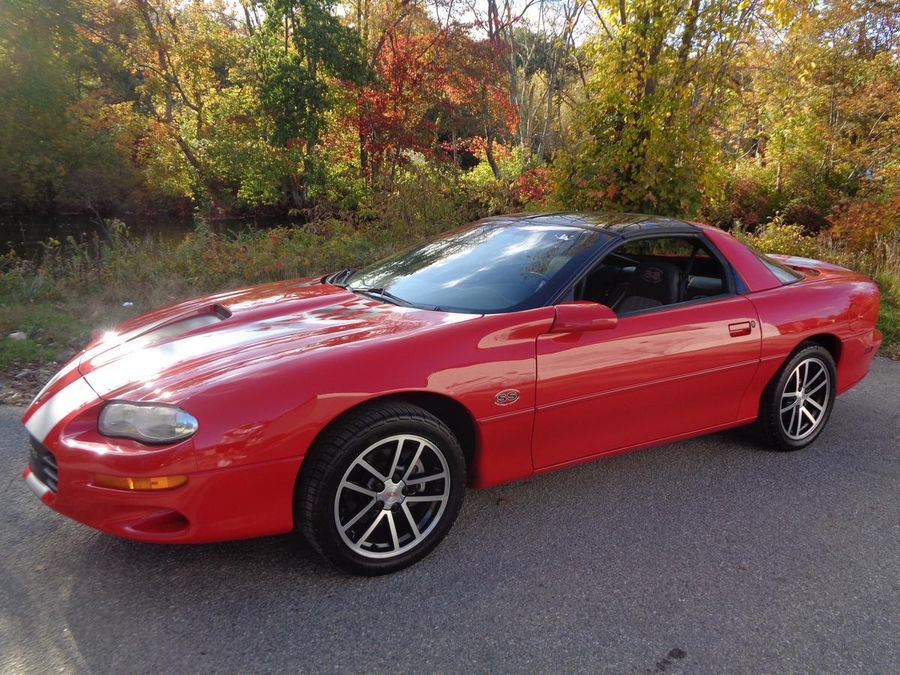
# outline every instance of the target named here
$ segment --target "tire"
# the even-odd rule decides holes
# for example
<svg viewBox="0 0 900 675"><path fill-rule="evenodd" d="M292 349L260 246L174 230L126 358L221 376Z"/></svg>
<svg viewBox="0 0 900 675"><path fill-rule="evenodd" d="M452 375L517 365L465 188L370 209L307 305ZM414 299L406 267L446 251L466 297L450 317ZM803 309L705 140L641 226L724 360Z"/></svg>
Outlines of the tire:
<svg viewBox="0 0 900 675"><path fill-rule="evenodd" d="M343 570L357 575L378 575L398 571L424 558L446 536L457 516L464 497L466 474L465 458L457 438L441 420L417 406L400 402L374 404L351 413L326 433L310 450L302 465L294 500L294 520L306 539L324 558Z"/></svg>
<svg viewBox="0 0 900 675"><path fill-rule="evenodd" d="M835 397L836 372L833 358L828 350L816 343L804 343L784 364L764 391L760 407L759 430L763 441L768 448L778 451L794 451L807 447L822 433L831 415Z"/></svg>

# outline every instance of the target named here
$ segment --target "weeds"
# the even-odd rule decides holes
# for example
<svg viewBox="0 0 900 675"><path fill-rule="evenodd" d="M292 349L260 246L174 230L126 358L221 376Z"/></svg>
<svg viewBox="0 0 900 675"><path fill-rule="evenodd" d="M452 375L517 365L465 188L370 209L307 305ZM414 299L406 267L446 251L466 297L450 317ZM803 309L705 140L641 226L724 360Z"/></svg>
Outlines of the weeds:
<svg viewBox="0 0 900 675"><path fill-rule="evenodd" d="M61 359L88 340L93 327L109 328L127 317L201 293L276 280L320 274L346 267L357 268L480 215L467 204L422 198L437 186L421 184L423 179L406 183L408 192L378 206L379 212L353 225L337 219L324 219L312 227L278 227L266 230L250 229L218 234L202 223L178 244L153 236L134 236L122 222L108 222L108 237L79 242L73 239L46 241L39 261L21 259L10 253L0 258L0 370ZM896 237L879 239L866 251L851 250L835 239L802 235L800 228L775 219L756 235L740 235L764 251L820 258L859 270L875 279L883 292L879 325L885 336L885 353L900 357L900 246ZM26 340L9 340L5 336L14 331L25 332Z"/></svg>
<svg viewBox="0 0 900 675"><path fill-rule="evenodd" d="M385 228L381 217L355 227L335 219L318 222L315 227L278 227L266 230L248 229L220 234L202 223L177 244L158 237L133 235L121 221L108 222L109 237L80 242L72 238L45 242L39 261L22 259L10 254L0 257L0 369L64 359L69 351L86 343L93 327L109 328L130 316L198 294L264 282L322 274L346 267L358 268L407 247L478 215L464 209L430 208L427 200L410 198L405 208L392 207L399 227ZM27 334L27 340L12 340L5 337L16 330Z"/></svg>

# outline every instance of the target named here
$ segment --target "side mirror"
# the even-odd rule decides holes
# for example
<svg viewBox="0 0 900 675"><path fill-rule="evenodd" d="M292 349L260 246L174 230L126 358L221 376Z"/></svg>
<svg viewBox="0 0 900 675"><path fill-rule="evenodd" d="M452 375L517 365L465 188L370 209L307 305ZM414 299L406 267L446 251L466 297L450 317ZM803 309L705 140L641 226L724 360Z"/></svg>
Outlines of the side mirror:
<svg viewBox="0 0 900 675"><path fill-rule="evenodd" d="M552 333L578 332L611 329L617 325L618 317L609 307L598 303L587 301L580 301L555 305L555 319L551 329Z"/></svg>

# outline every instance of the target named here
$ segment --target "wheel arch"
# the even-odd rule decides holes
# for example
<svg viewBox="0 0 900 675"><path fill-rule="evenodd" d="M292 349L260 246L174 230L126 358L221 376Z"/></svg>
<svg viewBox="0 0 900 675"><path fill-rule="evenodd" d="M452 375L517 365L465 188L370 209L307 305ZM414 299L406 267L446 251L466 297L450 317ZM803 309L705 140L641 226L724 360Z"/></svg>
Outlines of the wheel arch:
<svg viewBox="0 0 900 675"><path fill-rule="evenodd" d="M783 451L795 450L805 447L818 437L828 420L837 390L837 361L841 348L840 338L832 334L823 333L808 336L799 342L783 360L762 391L759 399L757 416L754 426L758 435L771 449ZM833 378L830 389L826 389L826 399L818 403L827 406L821 414L824 418L814 421L815 426L808 432L814 434L806 441L804 437L787 439L783 434L787 433L779 414L786 412L778 407L782 405L782 396L778 386L790 366L799 358L804 349L822 348L833 358L834 366L827 366L826 370L830 370ZM801 387L799 375L795 386ZM790 380L789 376L784 382L785 387ZM799 420L796 432L800 431Z"/></svg>
<svg viewBox="0 0 900 675"><path fill-rule="evenodd" d="M477 452L479 441L478 429L475 419L467 407L457 400L447 395L429 391L410 390L381 395L356 403L333 418L318 431L310 444L310 448L314 447L322 437L348 416L358 411L381 403L402 402L418 406L436 417L449 427L461 445L466 460L467 470L471 472Z"/></svg>
<svg viewBox="0 0 900 675"><path fill-rule="evenodd" d="M478 446L478 432L475 420L468 408L457 400L447 395L425 391L411 391L384 397L390 399L401 400L419 406L437 417L447 425L459 441L466 459L467 470L471 470Z"/></svg>
<svg viewBox="0 0 900 675"><path fill-rule="evenodd" d="M779 365L760 392L757 404L757 420L762 410L763 403L770 389L777 380L782 368L787 364L794 355L807 345L814 344L821 346L829 352L834 360L836 375L841 353L841 340L835 334L822 332L807 336L800 340L788 354L781 360Z"/></svg>
<svg viewBox="0 0 900 675"><path fill-rule="evenodd" d="M842 349L841 340L835 335L831 333L819 333L814 335L807 337L797 345L788 358L801 348L804 343L814 343L819 345L826 349L831 355L834 360L836 368L839 363Z"/></svg>

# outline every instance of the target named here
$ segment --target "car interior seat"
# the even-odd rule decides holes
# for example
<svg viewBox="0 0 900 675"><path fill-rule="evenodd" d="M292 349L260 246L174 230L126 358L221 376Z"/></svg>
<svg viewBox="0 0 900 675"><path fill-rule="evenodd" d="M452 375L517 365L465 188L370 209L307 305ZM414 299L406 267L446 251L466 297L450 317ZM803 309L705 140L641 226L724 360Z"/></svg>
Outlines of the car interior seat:
<svg viewBox="0 0 900 675"><path fill-rule="evenodd" d="M618 313L624 313L642 310L675 303L679 301L682 273L680 268L674 263L664 261L653 260L641 262L637 267L633 277L622 297L611 308Z"/></svg>

